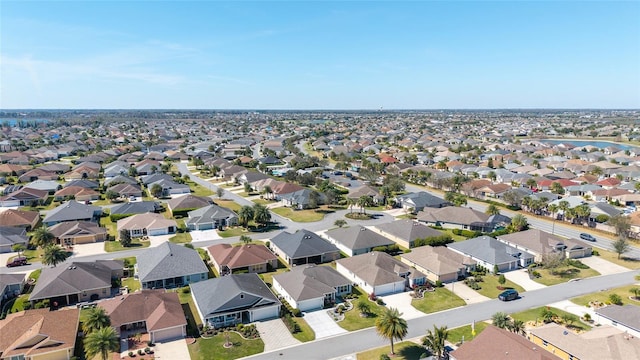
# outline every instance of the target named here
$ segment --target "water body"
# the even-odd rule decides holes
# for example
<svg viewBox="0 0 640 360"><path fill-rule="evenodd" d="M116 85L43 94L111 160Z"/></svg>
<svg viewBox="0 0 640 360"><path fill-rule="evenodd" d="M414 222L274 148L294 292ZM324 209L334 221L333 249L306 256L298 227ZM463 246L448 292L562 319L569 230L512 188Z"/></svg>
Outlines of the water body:
<svg viewBox="0 0 640 360"><path fill-rule="evenodd" d="M558 144L562 143L571 144L575 146L581 147L586 146L593 146L602 149L610 146L614 146L622 150L628 150L633 149L638 147L632 145L606 141L579 140L559 139L543 139L539 141L543 143L554 144Z"/></svg>
<svg viewBox="0 0 640 360"><path fill-rule="evenodd" d="M46 123L50 121L47 119L25 119L5 118L0 118L0 124L4 125L4 124L8 123L10 127L16 127L19 121L23 121L27 123L35 122L40 123Z"/></svg>

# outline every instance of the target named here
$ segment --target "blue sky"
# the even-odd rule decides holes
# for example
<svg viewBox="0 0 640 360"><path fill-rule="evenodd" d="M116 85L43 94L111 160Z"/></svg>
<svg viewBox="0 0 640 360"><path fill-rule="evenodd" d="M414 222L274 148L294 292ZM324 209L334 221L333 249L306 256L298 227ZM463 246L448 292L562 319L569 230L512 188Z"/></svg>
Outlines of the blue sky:
<svg viewBox="0 0 640 360"><path fill-rule="evenodd" d="M601 108L640 108L640 1L621 2L515 2L424 2L232 1L70 1L0 1L0 109L33 108L149 109L154 108L199 109L376 109Z"/></svg>

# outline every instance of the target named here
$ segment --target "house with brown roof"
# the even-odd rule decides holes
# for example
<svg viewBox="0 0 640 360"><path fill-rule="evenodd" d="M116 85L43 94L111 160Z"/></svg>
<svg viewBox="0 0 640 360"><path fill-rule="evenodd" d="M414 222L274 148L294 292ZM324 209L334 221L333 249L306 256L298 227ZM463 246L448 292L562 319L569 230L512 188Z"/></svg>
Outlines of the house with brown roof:
<svg viewBox="0 0 640 360"><path fill-rule="evenodd" d="M23 188L13 192L5 196L0 197L0 207L35 206L42 204L47 200L49 194L47 190L41 190L30 188L23 187Z"/></svg>
<svg viewBox="0 0 640 360"><path fill-rule="evenodd" d="M99 176L100 166L98 163L97 169L95 166L89 165L91 163L84 163L77 166L70 171L64 174L64 177L66 181L82 179L97 179Z"/></svg>
<svg viewBox="0 0 640 360"><path fill-rule="evenodd" d="M79 322L80 310L71 308L54 311L47 309L28 310L7 315L6 320L0 320L0 359L7 360L21 359L38 360L67 360L73 357Z"/></svg>
<svg viewBox="0 0 640 360"><path fill-rule="evenodd" d="M18 177L18 181L23 183L30 182L37 180L58 180L58 174L52 171L47 171L39 168L35 168L26 172Z"/></svg>
<svg viewBox="0 0 640 360"><path fill-rule="evenodd" d="M123 198L128 198L132 196L135 197L142 197L143 195L142 189L139 185L135 184L120 183L109 187L107 191L112 191L116 193Z"/></svg>
<svg viewBox="0 0 640 360"><path fill-rule="evenodd" d="M414 246L415 240L444 235L443 232L436 230L416 221L408 219L401 219L392 222L376 225L370 228L371 230L376 232L385 237L390 239L399 245L405 248L413 248Z"/></svg>
<svg viewBox="0 0 640 360"><path fill-rule="evenodd" d="M278 261L277 256L273 253L264 245L250 244L238 246L233 246L229 244L217 244L207 248L212 258L212 262L218 273L222 275L231 273L235 271L245 270L250 273L261 273L269 271L278 267Z"/></svg>
<svg viewBox="0 0 640 360"><path fill-rule="evenodd" d="M389 246L395 244L392 240L374 231L360 225L356 225L350 227L333 229L329 230L325 233L329 241L349 256L353 256L372 251L375 247Z"/></svg>
<svg viewBox="0 0 640 360"><path fill-rule="evenodd" d="M80 244L94 243L100 241L106 241L108 234L106 228L100 227L97 223L86 221L71 221L67 222L62 222L49 227L48 230L55 238L58 245L69 246Z"/></svg>
<svg viewBox="0 0 640 360"><path fill-rule="evenodd" d="M18 227L23 227L28 231L36 227L40 220L40 215L38 211L28 211L13 209L7 209L0 212L0 222L3 226Z"/></svg>
<svg viewBox="0 0 640 360"><path fill-rule="evenodd" d="M167 202L167 207L169 211L173 214L175 212L184 213L185 216L187 212L208 206L214 203L212 199L208 197L204 197L189 194L184 196L180 196L172 199Z"/></svg>
<svg viewBox="0 0 640 360"><path fill-rule="evenodd" d="M439 281L444 283L455 281L466 277L470 272L475 271L476 261L469 257L455 252L443 246L434 247L430 246L421 246L413 249L410 253L402 254L400 256L402 262L412 267L425 274L432 283Z"/></svg>
<svg viewBox="0 0 640 360"><path fill-rule="evenodd" d="M172 234L177 231L177 224L175 220L165 218L162 214L152 213L145 213L143 214L137 214L117 221L117 230L119 235L121 230L126 230L130 232L131 237L151 236Z"/></svg>
<svg viewBox="0 0 640 360"><path fill-rule="evenodd" d="M486 328L472 340L464 343L448 355L451 360L475 360L479 359L504 360L510 360L514 359L523 360L560 360L561 358L528 340L522 336L500 328L491 325Z"/></svg>
<svg viewBox="0 0 640 360"><path fill-rule="evenodd" d="M72 199L83 202L88 201L98 200L100 197L100 193L96 191L91 189L78 186L69 186L55 192L54 196L54 200L58 201L62 201Z"/></svg>
<svg viewBox="0 0 640 360"><path fill-rule="evenodd" d="M489 219L490 216L482 212L470 208L462 207L455 207L451 206L437 209L427 208L417 214L417 220L425 223L428 225L440 226L444 228L453 229L468 229L473 230L473 223L486 223Z"/></svg>
<svg viewBox="0 0 640 360"><path fill-rule="evenodd" d="M515 248L520 249L535 256L534 261L538 262L542 262L545 254L560 254L566 258L573 259L591 256L592 252L592 246L581 240L569 238L564 238L536 229L529 229L529 230L498 236L497 240Z"/></svg>
<svg viewBox="0 0 640 360"><path fill-rule="evenodd" d="M140 292L130 293L117 298L100 301L99 306L104 309L110 318L112 327L123 337L134 332L149 332L150 341L154 343L183 338L186 334L186 327L187 323L185 315L176 292L165 292L165 290L141 290Z"/></svg>

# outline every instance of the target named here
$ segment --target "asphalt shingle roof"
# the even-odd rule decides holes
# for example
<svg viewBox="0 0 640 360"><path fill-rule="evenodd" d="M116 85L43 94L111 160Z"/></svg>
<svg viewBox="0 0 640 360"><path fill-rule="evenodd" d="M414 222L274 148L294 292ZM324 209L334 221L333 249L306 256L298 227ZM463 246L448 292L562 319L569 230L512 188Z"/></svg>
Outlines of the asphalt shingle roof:
<svg viewBox="0 0 640 360"><path fill-rule="evenodd" d="M168 242L164 242L158 247L148 249L144 254L137 257L138 276L141 282L146 282L165 279L175 277L204 273L208 273L208 269L200 257L197 251L180 245Z"/></svg>
<svg viewBox="0 0 640 360"><path fill-rule="evenodd" d="M335 245L331 244L313 232L302 229L304 230L299 230L292 234L287 232L282 232L272 239L271 242L287 255L288 257L293 259L303 257L307 257L339 251L339 250Z"/></svg>

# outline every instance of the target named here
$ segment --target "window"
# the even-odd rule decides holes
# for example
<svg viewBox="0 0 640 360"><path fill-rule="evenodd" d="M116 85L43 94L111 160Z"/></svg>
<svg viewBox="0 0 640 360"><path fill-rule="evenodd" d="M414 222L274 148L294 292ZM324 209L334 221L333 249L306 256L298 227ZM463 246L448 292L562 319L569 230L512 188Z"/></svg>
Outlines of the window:
<svg viewBox="0 0 640 360"><path fill-rule="evenodd" d="M545 347L548 346L548 342L543 340L543 344Z"/></svg>

